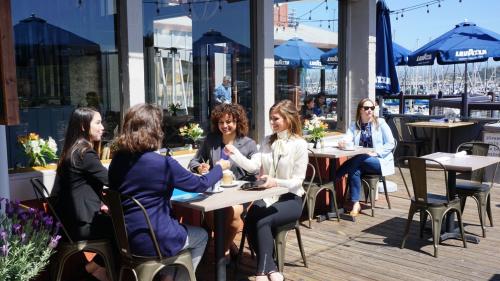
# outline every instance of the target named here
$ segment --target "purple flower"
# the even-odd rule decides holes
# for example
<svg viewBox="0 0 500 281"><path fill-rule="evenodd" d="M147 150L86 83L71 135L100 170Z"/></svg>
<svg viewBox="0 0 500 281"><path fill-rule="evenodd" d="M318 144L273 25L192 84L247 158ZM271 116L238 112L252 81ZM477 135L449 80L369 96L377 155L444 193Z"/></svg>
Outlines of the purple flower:
<svg viewBox="0 0 500 281"><path fill-rule="evenodd" d="M52 237L50 243L49 242L49 247L53 249L57 247L58 243L61 238L60 234Z"/></svg>
<svg viewBox="0 0 500 281"><path fill-rule="evenodd" d="M37 231L38 229L39 231L40 225L40 220L37 218L36 218L32 220L32 225L33 229Z"/></svg>
<svg viewBox="0 0 500 281"><path fill-rule="evenodd" d="M24 212L23 212L19 214L18 213L18 217L22 224L26 224L26 220L27 221L29 217L28 213Z"/></svg>
<svg viewBox="0 0 500 281"><path fill-rule="evenodd" d="M45 228L50 230L52 228L53 222L53 218L50 216L45 216L43 219L43 221Z"/></svg>
<svg viewBox="0 0 500 281"><path fill-rule="evenodd" d="M56 224L54 232L54 234L58 234L60 229L62 225L59 221L56 223Z"/></svg>
<svg viewBox="0 0 500 281"><path fill-rule="evenodd" d="M21 243L25 243L26 241L26 233L23 232L21 235Z"/></svg>
<svg viewBox="0 0 500 281"><path fill-rule="evenodd" d="M6 257L7 256L9 252L9 248L8 244L4 244L1 249L2 256Z"/></svg>
<svg viewBox="0 0 500 281"><path fill-rule="evenodd" d="M14 207L12 202L9 202L9 200L6 200L6 208L5 212L8 218L12 218L13 215L15 211Z"/></svg>
<svg viewBox="0 0 500 281"><path fill-rule="evenodd" d="M12 227L12 233L15 234L19 234L19 235L21 234L22 226L19 224L14 224Z"/></svg>
<svg viewBox="0 0 500 281"><path fill-rule="evenodd" d="M3 243L7 243L7 232L3 230L4 231L0 232L0 236L3 241L5 242Z"/></svg>

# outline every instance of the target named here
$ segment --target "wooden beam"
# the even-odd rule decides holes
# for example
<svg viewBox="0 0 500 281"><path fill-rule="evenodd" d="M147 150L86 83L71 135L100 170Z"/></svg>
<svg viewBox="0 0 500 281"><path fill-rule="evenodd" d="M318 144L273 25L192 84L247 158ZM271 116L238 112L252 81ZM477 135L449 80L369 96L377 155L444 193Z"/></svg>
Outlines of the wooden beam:
<svg viewBox="0 0 500 281"><path fill-rule="evenodd" d="M5 125L15 125L19 124L19 105L17 91L16 69L15 58L11 9L10 0L2 0L0 3L0 83L2 100L0 101L2 104L0 114L0 124Z"/></svg>

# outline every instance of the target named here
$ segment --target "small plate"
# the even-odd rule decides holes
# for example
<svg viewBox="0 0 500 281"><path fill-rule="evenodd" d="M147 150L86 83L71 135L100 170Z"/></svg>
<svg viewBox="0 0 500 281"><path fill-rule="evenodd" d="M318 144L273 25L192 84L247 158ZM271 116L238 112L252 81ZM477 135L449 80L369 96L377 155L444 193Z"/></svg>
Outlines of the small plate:
<svg viewBox="0 0 500 281"><path fill-rule="evenodd" d="M217 193L223 192L223 189L221 188L217 189L216 191L210 190L206 190L205 193L210 193L208 194Z"/></svg>
<svg viewBox="0 0 500 281"><path fill-rule="evenodd" d="M226 188L234 187L238 185L238 183L234 182L230 184L223 184L221 183L220 187L221 185L221 187Z"/></svg>
<svg viewBox="0 0 500 281"><path fill-rule="evenodd" d="M353 151L357 149L354 147L352 148L343 148L340 150L349 151Z"/></svg>

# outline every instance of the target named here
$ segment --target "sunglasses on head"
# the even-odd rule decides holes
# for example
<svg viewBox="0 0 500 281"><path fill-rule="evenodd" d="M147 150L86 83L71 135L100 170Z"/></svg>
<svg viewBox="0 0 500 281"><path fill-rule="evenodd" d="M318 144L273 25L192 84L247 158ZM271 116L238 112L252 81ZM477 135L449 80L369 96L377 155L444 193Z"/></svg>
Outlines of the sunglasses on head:
<svg viewBox="0 0 500 281"><path fill-rule="evenodd" d="M373 111L375 110L375 106L363 106L363 108L362 106L363 110L368 111L369 109Z"/></svg>

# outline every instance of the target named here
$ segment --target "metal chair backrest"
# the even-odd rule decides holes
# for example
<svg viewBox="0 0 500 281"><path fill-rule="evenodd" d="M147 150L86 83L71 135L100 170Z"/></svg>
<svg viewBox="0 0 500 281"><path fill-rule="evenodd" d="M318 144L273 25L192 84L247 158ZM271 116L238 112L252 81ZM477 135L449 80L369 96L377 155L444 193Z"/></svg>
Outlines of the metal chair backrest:
<svg viewBox="0 0 500 281"><path fill-rule="evenodd" d="M318 176L319 184L323 186L321 174L319 171L319 164L318 159L314 151L310 149L308 149L308 151L311 155L312 153L312 158L314 159L316 167L312 166L315 175L316 168L318 171ZM315 176L314 177L313 175L312 180L314 180ZM310 163L308 163L308 165L313 165Z"/></svg>
<svg viewBox="0 0 500 281"><path fill-rule="evenodd" d="M307 187L306 191L306 195L307 197L307 192L310 190L311 186L313 183L315 176L316 173L314 165L313 165L310 163L308 163L308 169L311 169L311 176L309 180L310 181L306 181L306 179L303 184L305 184ZM303 210L306 203L307 200L303 200L302 208Z"/></svg>
<svg viewBox="0 0 500 281"><path fill-rule="evenodd" d="M407 124L408 122L406 118L404 117L393 117L392 120L396 129L398 136L397 138L399 142L406 141L410 141L415 140L415 137L411 129Z"/></svg>
<svg viewBox="0 0 500 281"><path fill-rule="evenodd" d="M130 260L135 257L142 258L147 258L162 259L163 257L161 253L159 245L150 220L146 210L140 202L133 197L126 195L114 190L106 189L104 197L105 202L108 206L110 211L116 238L120 252L124 257ZM151 240L152 240L157 256L153 257L145 257L131 254L128 237L122 204L122 198L129 200L140 209L147 224Z"/></svg>
<svg viewBox="0 0 500 281"><path fill-rule="evenodd" d="M494 144L477 141L472 141L468 142L464 142L458 146L456 152L466 151L468 154L480 156L487 156L490 148L491 147L495 148L498 151L500 151L499 147ZM487 171L483 168L471 172L471 181L480 182L485 181L485 171ZM498 167L498 163L497 163L493 174L493 178L491 182L491 186L495 182L495 178Z"/></svg>
<svg viewBox="0 0 500 281"><path fill-rule="evenodd" d="M397 133L397 137L399 141L403 141L404 140L403 138L402 125L402 121L403 117L393 117L392 120L394 124Z"/></svg>
<svg viewBox="0 0 500 281"><path fill-rule="evenodd" d="M408 183L404 174L401 167L401 163L408 161L408 166L410 173L411 180L413 189L414 197L415 202L420 203L428 203L428 183L427 172L431 170L434 171L443 171L444 184L446 193L446 198L449 198L448 182L446 169L440 162L435 160L421 157L402 157L397 160L398 164L398 168L409 196L411 199L411 195L409 190Z"/></svg>
<svg viewBox="0 0 500 281"><path fill-rule="evenodd" d="M38 201L43 201L41 202L47 204L52 216L60 223L60 229L62 229L63 233L70 243L74 243L69 234L69 233L62 222L50 200L49 193L47 189L40 179L36 178L31 178L30 181L32 185L33 189L33 190Z"/></svg>

